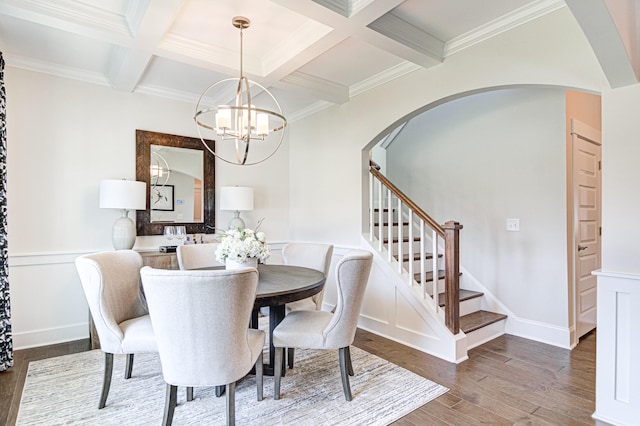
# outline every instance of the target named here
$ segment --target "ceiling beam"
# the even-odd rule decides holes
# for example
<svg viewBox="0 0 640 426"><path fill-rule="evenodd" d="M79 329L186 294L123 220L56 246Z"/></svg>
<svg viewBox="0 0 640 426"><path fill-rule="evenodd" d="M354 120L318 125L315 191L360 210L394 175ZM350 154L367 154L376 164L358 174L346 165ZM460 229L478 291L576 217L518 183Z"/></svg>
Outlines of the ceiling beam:
<svg viewBox="0 0 640 426"><path fill-rule="evenodd" d="M154 54L157 47L168 29L173 23L175 17L185 0L165 0L161 2L155 1L149 2L143 16L139 21L139 27L135 30L136 36L131 46L124 48L117 48L113 51L109 76L114 89L128 92L132 92L142 77Z"/></svg>
<svg viewBox="0 0 640 426"><path fill-rule="evenodd" d="M634 59L636 55L632 48L637 49L636 45L638 23L636 17L635 2L630 0L616 0L613 6L623 8L622 13L626 19L631 21L630 25L617 25L614 17L621 11L610 9L606 0L565 0L568 6L584 32L612 88L616 88L638 83L640 72L640 68Z"/></svg>
<svg viewBox="0 0 640 426"><path fill-rule="evenodd" d="M277 3L331 29L309 46L289 60L284 61L269 71L267 78L275 85L281 81L307 89L323 99L335 103L343 103L348 101L349 88L333 84L318 78L309 78L310 76L300 73L291 74L304 65L348 38L354 37L403 59L421 66L430 67L442 62L443 42L388 13L404 1L402 0L372 0L367 3L361 2L354 8L345 0L273 0Z"/></svg>

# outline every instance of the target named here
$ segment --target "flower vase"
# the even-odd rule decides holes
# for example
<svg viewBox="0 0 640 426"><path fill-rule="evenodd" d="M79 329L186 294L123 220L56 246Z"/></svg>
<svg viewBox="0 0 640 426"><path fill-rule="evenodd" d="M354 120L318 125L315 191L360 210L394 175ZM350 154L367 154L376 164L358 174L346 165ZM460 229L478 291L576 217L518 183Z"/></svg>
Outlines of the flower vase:
<svg viewBox="0 0 640 426"><path fill-rule="evenodd" d="M225 261L225 269L231 270L232 269L239 269L248 267L252 267L257 268L258 263L258 259L256 258L247 258L245 262L241 262L227 258Z"/></svg>

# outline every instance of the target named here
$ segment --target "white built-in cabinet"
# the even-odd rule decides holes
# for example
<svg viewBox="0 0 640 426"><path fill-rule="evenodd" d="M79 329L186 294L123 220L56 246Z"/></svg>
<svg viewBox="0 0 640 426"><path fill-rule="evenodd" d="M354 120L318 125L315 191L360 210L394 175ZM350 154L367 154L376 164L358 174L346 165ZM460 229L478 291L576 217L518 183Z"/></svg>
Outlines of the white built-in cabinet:
<svg viewBox="0 0 640 426"><path fill-rule="evenodd" d="M593 416L597 424L636 425L640 422L640 275L601 271L593 271L597 278L597 338L596 361L596 410Z"/></svg>

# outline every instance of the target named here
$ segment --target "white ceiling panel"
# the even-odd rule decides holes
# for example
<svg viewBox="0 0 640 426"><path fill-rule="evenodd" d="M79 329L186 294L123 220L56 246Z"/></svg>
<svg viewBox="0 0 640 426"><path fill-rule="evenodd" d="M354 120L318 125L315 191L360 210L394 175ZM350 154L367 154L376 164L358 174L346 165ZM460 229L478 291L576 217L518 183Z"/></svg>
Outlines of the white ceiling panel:
<svg viewBox="0 0 640 426"><path fill-rule="evenodd" d="M496 28L507 30L565 5L562 0L221 0L0 0L0 48L8 65L111 86L114 90L144 93L195 102L205 88L219 79L239 76L240 56L240 33L231 23L233 16L245 16L251 20L250 28L244 31L243 63L245 75L270 88L275 93L284 111L295 119L329 106L346 102L353 96L415 68L434 66L442 62L446 56L497 34Z"/></svg>
<svg viewBox="0 0 640 426"><path fill-rule="evenodd" d="M348 38L331 49L300 68L301 71L348 87L399 64L404 60L354 38ZM359 52L355 56L352 52Z"/></svg>

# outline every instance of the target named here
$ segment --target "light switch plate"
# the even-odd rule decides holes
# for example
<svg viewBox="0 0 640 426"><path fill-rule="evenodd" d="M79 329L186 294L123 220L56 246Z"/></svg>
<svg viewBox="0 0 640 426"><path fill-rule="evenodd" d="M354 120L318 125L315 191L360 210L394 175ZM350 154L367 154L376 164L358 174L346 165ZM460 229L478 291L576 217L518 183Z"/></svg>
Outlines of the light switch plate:
<svg viewBox="0 0 640 426"><path fill-rule="evenodd" d="M506 221L506 230L512 232L518 232L520 231L519 218L507 218Z"/></svg>

